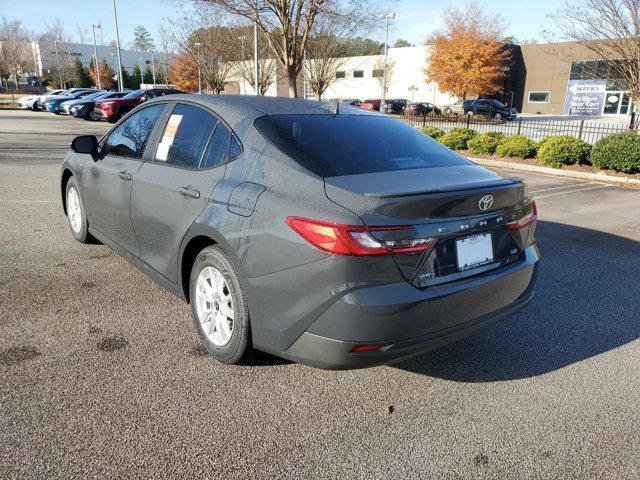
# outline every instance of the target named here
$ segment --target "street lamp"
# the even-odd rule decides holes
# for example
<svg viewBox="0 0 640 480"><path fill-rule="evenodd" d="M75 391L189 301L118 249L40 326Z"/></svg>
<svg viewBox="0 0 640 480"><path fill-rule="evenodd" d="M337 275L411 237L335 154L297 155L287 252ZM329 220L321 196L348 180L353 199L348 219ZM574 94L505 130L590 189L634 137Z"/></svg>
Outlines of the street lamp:
<svg viewBox="0 0 640 480"><path fill-rule="evenodd" d="M102 30L100 25L96 25L92 24L93 39L94 53L94 72L96 77L97 85L98 89L101 89L100 76L97 53L96 40L96 34L95 32L96 28Z"/></svg>
<svg viewBox="0 0 640 480"><path fill-rule="evenodd" d="M387 80L388 60L388 52L389 30L389 20L395 18L395 13L391 12L377 17L385 20L385 28L386 32L384 48L384 59L383 82L383 89L380 109L381 113L382 113L386 103Z"/></svg>
<svg viewBox="0 0 640 480"><path fill-rule="evenodd" d="M246 89L245 78L246 72L245 67L246 69L245 58L245 42L247 38L245 35L243 35L239 37L241 41L241 47L242 75L243 91L245 95L246 93Z"/></svg>
<svg viewBox="0 0 640 480"><path fill-rule="evenodd" d="M119 91L123 93L122 63L121 60L120 42L119 37L118 19L117 17L116 2L117 1L113 0L113 7L115 24L116 36L117 59L118 75L118 81Z"/></svg>
<svg viewBox="0 0 640 480"><path fill-rule="evenodd" d="M268 9L264 8L259 8L257 7L255 11L254 28L254 87L256 95L260 95L259 84L259 51L258 28L259 14L262 13L268 12Z"/></svg>
<svg viewBox="0 0 640 480"><path fill-rule="evenodd" d="M193 45L197 47L197 55L198 75L198 93L201 94L202 92L201 77L200 56L200 49L201 43L196 41Z"/></svg>

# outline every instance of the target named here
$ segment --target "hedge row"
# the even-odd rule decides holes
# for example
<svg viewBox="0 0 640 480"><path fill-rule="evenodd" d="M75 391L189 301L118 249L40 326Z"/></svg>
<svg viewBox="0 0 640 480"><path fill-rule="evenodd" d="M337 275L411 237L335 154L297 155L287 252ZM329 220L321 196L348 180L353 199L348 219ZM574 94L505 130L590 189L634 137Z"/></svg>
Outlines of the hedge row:
<svg viewBox="0 0 640 480"><path fill-rule="evenodd" d="M541 163L558 169L564 165L583 164L591 164L598 167L628 173L640 172L640 135L631 131L610 135L599 140L593 147L586 142L570 136L551 136L536 142L519 135L506 136L500 132L490 132L479 134L473 130L464 128L455 128L446 133L437 127L430 126L422 129L423 132L453 150L467 150L476 154L494 154L501 157L529 158L536 157Z"/></svg>

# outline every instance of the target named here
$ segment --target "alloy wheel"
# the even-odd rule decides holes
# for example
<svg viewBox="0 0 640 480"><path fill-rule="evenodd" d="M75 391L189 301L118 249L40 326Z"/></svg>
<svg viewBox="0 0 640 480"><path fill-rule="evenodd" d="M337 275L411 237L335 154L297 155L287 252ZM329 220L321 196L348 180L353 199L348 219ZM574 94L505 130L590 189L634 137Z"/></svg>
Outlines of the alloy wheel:
<svg viewBox="0 0 640 480"><path fill-rule="evenodd" d="M214 267L208 266L203 268L198 277L195 290L196 298L196 311L202 330L210 341L215 345L221 347L230 342L233 331L234 323L234 304L230 289L222 273Z"/></svg>
<svg viewBox="0 0 640 480"><path fill-rule="evenodd" d="M67 196L67 212L70 225L72 229L75 233L79 233L82 227L82 212L79 194L75 187L71 186L68 191Z"/></svg>

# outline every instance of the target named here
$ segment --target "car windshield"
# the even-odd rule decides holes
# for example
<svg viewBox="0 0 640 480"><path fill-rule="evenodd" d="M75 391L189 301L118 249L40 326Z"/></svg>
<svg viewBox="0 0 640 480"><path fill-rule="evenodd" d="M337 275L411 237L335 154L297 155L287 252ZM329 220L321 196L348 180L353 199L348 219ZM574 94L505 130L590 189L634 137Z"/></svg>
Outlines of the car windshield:
<svg viewBox="0 0 640 480"><path fill-rule="evenodd" d="M328 177L391 171L462 165L469 165L468 161L414 128L399 120L380 116L356 115L278 115L264 116L255 120L255 127L278 148L301 165L322 177Z"/></svg>
<svg viewBox="0 0 640 480"><path fill-rule="evenodd" d="M504 104L503 104L499 101L495 100L491 100L491 102L494 106L498 107L505 108Z"/></svg>
<svg viewBox="0 0 640 480"><path fill-rule="evenodd" d="M104 92L95 92L97 93L93 93L82 98L84 100L91 100L101 98L106 93Z"/></svg>
<svg viewBox="0 0 640 480"><path fill-rule="evenodd" d="M145 93L145 89L139 89L129 93L123 97L121 98L126 99L134 99L139 97L144 91Z"/></svg>

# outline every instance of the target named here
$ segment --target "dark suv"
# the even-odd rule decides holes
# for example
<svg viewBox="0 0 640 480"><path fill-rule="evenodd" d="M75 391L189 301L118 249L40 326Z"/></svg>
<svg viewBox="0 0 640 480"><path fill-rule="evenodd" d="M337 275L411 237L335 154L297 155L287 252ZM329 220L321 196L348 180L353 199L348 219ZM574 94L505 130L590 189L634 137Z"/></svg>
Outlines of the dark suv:
<svg viewBox="0 0 640 480"><path fill-rule="evenodd" d="M130 92L121 98L108 99L95 102L93 115L93 119L100 120L105 119L110 123L116 123L119 119L136 106L148 100L161 96L183 93L182 91L175 89L157 88L155 89L141 89Z"/></svg>
<svg viewBox="0 0 640 480"><path fill-rule="evenodd" d="M390 99L385 101L385 105L382 113L393 114L398 114L396 115L404 114L406 108L411 102L405 99Z"/></svg>
<svg viewBox="0 0 640 480"><path fill-rule="evenodd" d="M517 116L517 111L515 108L507 107L497 100L493 99L476 99L478 100L464 101L464 114L479 115L498 120L514 120Z"/></svg>
<svg viewBox="0 0 640 480"><path fill-rule="evenodd" d="M222 362L238 363L251 347L323 368L354 368L394 362L445 345L509 317L531 301L539 255L535 244L536 208L521 179L503 177L460 156L401 120L356 108L337 111L325 103L286 98L227 95L179 95L154 99L136 108L100 140L93 136L76 137L63 163L61 181L62 203L73 235L80 243L98 239L190 304L195 327L207 351ZM94 281L100 282L101 271L92 272Z"/></svg>

